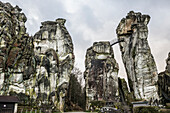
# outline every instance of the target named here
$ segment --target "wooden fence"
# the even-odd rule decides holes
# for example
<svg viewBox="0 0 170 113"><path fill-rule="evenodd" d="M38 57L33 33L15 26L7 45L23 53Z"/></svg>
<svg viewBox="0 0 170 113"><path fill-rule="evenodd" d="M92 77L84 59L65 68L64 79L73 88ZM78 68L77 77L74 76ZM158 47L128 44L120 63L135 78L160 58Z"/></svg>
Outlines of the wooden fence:
<svg viewBox="0 0 170 113"><path fill-rule="evenodd" d="M52 113L52 110L48 109L40 108L32 108L28 106L18 106L18 108L17 113ZM57 112L57 111L54 113L59 113L61 112Z"/></svg>

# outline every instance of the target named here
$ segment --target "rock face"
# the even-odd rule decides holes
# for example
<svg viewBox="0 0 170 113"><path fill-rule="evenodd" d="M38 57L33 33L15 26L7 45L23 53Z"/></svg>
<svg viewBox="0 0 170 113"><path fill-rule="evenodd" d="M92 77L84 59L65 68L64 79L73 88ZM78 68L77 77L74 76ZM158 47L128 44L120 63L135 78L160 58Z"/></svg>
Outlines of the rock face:
<svg viewBox="0 0 170 113"><path fill-rule="evenodd" d="M26 32L25 23L27 19L23 12L21 14L21 10L18 6L14 7L13 7L8 3L2 4L4 3L0 2L0 50L0 95L4 95L9 94L10 91L14 91L18 93L25 93L25 89L24 87L23 80L25 79L24 72L26 72L28 68L33 71L31 59L32 59L33 51L33 38L29 36Z"/></svg>
<svg viewBox="0 0 170 113"><path fill-rule="evenodd" d="M71 72L72 68L73 70L74 60L73 47L72 40L69 34L64 25L66 19L58 19L55 21L50 21L42 22L42 26L41 26L39 31L33 36L35 37L30 37L26 32L25 23L27 19L25 15L21 13L21 9L17 6L13 7L8 3L4 3L0 2L0 48L0 95L14 95L18 96L24 105L33 105L43 107L49 107L49 109L58 109L62 111L64 106L64 101L67 90Z"/></svg>
<svg viewBox="0 0 170 113"><path fill-rule="evenodd" d="M124 42L119 42L122 55L123 62L127 73L129 85L130 87L130 91L133 92L135 99L143 99L150 100L152 97L152 100L158 99L157 86L158 77L156 65L153 57L150 50L147 39L148 37L148 30L147 25L149 22L150 18L151 17L147 15L143 15L140 13L135 13L133 11L129 12L127 16L121 20L117 28L117 35L119 39L124 38Z"/></svg>
<svg viewBox="0 0 170 113"><path fill-rule="evenodd" d="M37 97L35 98L39 98L41 100L47 100L45 104L49 104L49 98L51 99L51 103L52 103L60 109L62 110L64 106L64 100L68 86L68 85L70 78L71 70L73 69L74 61L73 47L72 40L69 34L64 25L64 24L66 20L62 19L58 19L55 21L49 21L43 22L41 28L40 26L40 31L37 32L34 37L34 46L35 56L37 60L37 65L36 69L37 71L36 76L36 80L39 84L37 87L36 93ZM40 94L44 94L46 96L44 96ZM59 103L55 103L56 101Z"/></svg>
<svg viewBox="0 0 170 113"><path fill-rule="evenodd" d="M122 105L130 105L132 101L133 102L134 101L133 94L130 92L129 92L127 83L126 83L125 79L119 77L118 80L118 85L120 100L121 103L122 101Z"/></svg>
<svg viewBox="0 0 170 113"><path fill-rule="evenodd" d="M87 50L86 55L85 65L86 69L84 73L85 80L86 94L86 109L89 109L90 103L92 101L116 101L116 97L118 96L118 65L115 59L114 58L114 54L109 42L95 42L92 47L91 47Z"/></svg>
<svg viewBox="0 0 170 113"><path fill-rule="evenodd" d="M167 64L166 68L164 72L159 73L158 79L159 91L160 100L161 104L166 104L164 103L170 102L170 81L169 83L170 79L170 53L169 51L168 58L166 60L166 64Z"/></svg>

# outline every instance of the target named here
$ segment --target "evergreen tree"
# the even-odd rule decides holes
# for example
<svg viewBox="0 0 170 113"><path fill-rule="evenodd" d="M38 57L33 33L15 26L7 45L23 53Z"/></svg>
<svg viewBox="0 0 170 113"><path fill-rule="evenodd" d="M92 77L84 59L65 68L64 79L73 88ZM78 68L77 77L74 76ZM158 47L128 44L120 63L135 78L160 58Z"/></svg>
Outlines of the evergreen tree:
<svg viewBox="0 0 170 113"><path fill-rule="evenodd" d="M81 79L83 78L80 78L82 74L82 73L78 68L74 68L71 75L70 76L69 88L68 91L66 105L67 103L66 107L67 105L67 110L71 111L72 110L76 110L81 109L81 110L85 109L85 95L84 90L82 86L82 81Z"/></svg>

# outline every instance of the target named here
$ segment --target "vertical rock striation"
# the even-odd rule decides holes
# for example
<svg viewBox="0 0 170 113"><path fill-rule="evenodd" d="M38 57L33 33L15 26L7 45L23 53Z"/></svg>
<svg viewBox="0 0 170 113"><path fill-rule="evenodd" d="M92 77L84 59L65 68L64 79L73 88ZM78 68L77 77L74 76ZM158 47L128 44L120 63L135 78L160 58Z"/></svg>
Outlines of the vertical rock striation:
<svg viewBox="0 0 170 113"><path fill-rule="evenodd" d="M26 32L25 23L27 19L24 14L18 6L14 7L8 3L4 3L0 2L0 95L14 95L18 96L21 101L23 105L39 106L40 107L52 109L58 109L63 112L64 107L65 97L67 93L67 90L71 72L72 68L73 70L74 60L73 45L72 40L64 24L66 20L60 18L55 21L50 21L42 22L40 29L34 36L35 37L30 37Z"/></svg>
<svg viewBox="0 0 170 113"><path fill-rule="evenodd" d="M92 47L91 47L87 50L86 55L85 65L86 69L84 73L85 80L86 94L86 109L89 109L90 103L92 101L115 101L117 96L118 96L118 65L115 59L114 60L114 55L113 50L110 44L110 42L95 42Z"/></svg>
<svg viewBox="0 0 170 113"><path fill-rule="evenodd" d="M38 99L44 102L45 101L48 106L50 101L58 107L58 109L63 110L64 104L64 100L66 95L71 72L72 68L73 70L74 60L73 47L72 40L69 34L64 25L64 24L66 20L61 18L54 21L50 21L42 22L42 26L40 27L40 31L37 32L34 36L34 48L36 61L37 65L36 70L37 70L36 77L36 82L38 82L38 84L36 94ZM48 99L50 98L51 100Z"/></svg>
<svg viewBox="0 0 170 113"><path fill-rule="evenodd" d="M158 79L159 91L160 100L161 104L170 103L170 53L169 51L168 58L166 60L166 64L167 64L166 68L164 72L159 73Z"/></svg>
<svg viewBox="0 0 170 113"><path fill-rule="evenodd" d="M25 15L20 11L22 11L18 6L14 7L13 7L8 3L4 3L0 2L0 95L7 95L12 91L19 93L25 93L25 88L23 82L23 81L25 77L24 72L27 71L27 68L32 69L32 63L31 61L33 53L33 38L29 36L26 32L25 23L27 19Z"/></svg>
<svg viewBox="0 0 170 113"><path fill-rule="evenodd" d="M150 18L151 17L147 15L143 15L140 13L135 13L133 11L129 12L127 16L121 20L118 26L116 31L117 33L118 39L120 39L124 38L124 42L119 42L122 55L123 62L127 73L129 85L130 87L130 91L133 92L135 99L144 99L149 100L153 97L153 100L158 99L157 86L158 77L156 65L153 57L147 40L148 36L148 29L147 25L149 22Z"/></svg>
<svg viewBox="0 0 170 113"><path fill-rule="evenodd" d="M130 105L132 101L133 103L134 100L133 95L130 91L129 93L128 86L128 85L124 78L120 78L119 76L118 80L118 84L119 88L118 87L119 90L120 102L122 102L122 105Z"/></svg>

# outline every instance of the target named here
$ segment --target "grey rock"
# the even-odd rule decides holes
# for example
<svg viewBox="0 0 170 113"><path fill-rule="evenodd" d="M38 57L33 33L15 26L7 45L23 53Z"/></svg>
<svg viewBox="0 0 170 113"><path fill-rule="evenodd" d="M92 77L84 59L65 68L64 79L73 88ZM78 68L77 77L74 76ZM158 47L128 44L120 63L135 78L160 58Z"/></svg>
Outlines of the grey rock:
<svg viewBox="0 0 170 113"><path fill-rule="evenodd" d="M30 60L31 59L34 52L33 51L33 44L32 37L29 36L26 32L25 23L27 19L23 13L21 13L21 9L18 6L14 7L8 3L4 3L0 2L0 29L0 77L1 75L0 84L0 95L7 95L11 92L23 93L25 92L25 88L23 83L23 79L26 76L22 74L26 71L28 66L32 67L32 64Z"/></svg>
<svg viewBox="0 0 170 113"><path fill-rule="evenodd" d="M124 78L120 78L119 76L118 81L118 87L119 91L120 101L122 103L122 107L124 105L131 105L131 102L135 101L134 100L133 93L131 92L129 92L128 87L128 85Z"/></svg>
<svg viewBox="0 0 170 113"><path fill-rule="evenodd" d="M119 39L124 38L124 42L119 43L122 55L123 62L127 73L129 85L130 87L130 91L133 92L135 99L141 99L150 100L150 99L154 100L159 99L157 91L158 91L157 80L158 82L158 77L156 65L153 57L147 40L148 36L148 29L147 24L149 23L150 17L151 16L140 14L142 13L135 13L133 11L129 12L127 16L121 20L117 28L116 32Z"/></svg>
<svg viewBox="0 0 170 113"><path fill-rule="evenodd" d="M118 72L119 68L117 63L115 59L114 60L114 55L113 50L110 44L110 42L95 42L92 47L91 47L87 50L86 55L85 65L86 69L84 73L85 80L86 94L86 109L89 109L91 100L92 101L116 101L118 98Z"/></svg>
<svg viewBox="0 0 170 113"><path fill-rule="evenodd" d="M169 73L170 73L170 53L169 51L168 58L166 60L166 64L167 64L166 68L166 72Z"/></svg>
<svg viewBox="0 0 170 113"><path fill-rule="evenodd" d="M164 105L165 105L165 104L170 102L170 81L169 83L170 79L170 68L169 70L170 64L170 53L169 51L168 58L166 60L166 64L167 64L164 72L159 73L158 80L159 89L160 103Z"/></svg>
<svg viewBox="0 0 170 113"><path fill-rule="evenodd" d="M42 25L40 29L34 36L34 50L36 57L37 64L36 71L37 69L36 77L38 84L39 82L38 89L39 89L36 93L38 99L42 100L41 104L42 103L47 99L46 104L53 103L55 107L56 106L62 111L64 108L64 101L66 93L67 93L68 85L70 79L70 75L74 65L74 61L73 46L71 37L65 27L64 24L66 20L61 18L54 21L50 21L42 22ZM40 94L46 94L46 99L40 96L38 96ZM36 89L36 84L35 87Z"/></svg>
<svg viewBox="0 0 170 113"><path fill-rule="evenodd" d="M26 32L25 23L27 19L24 13L21 13L22 9L18 7L19 6L14 7L8 3L4 3L0 2L0 95L13 95L18 96L21 101L22 105L34 105L40 107L47 107L51 109L57 109L61 111L64 111L65 96L67 93L68 84L70 79L70 75L74 65L74 60L73 45L71 37L68 32L64 24L67 20L60 18L55 21L48 21L42 22L40 29L33 37L29 36Z"/></svg>

